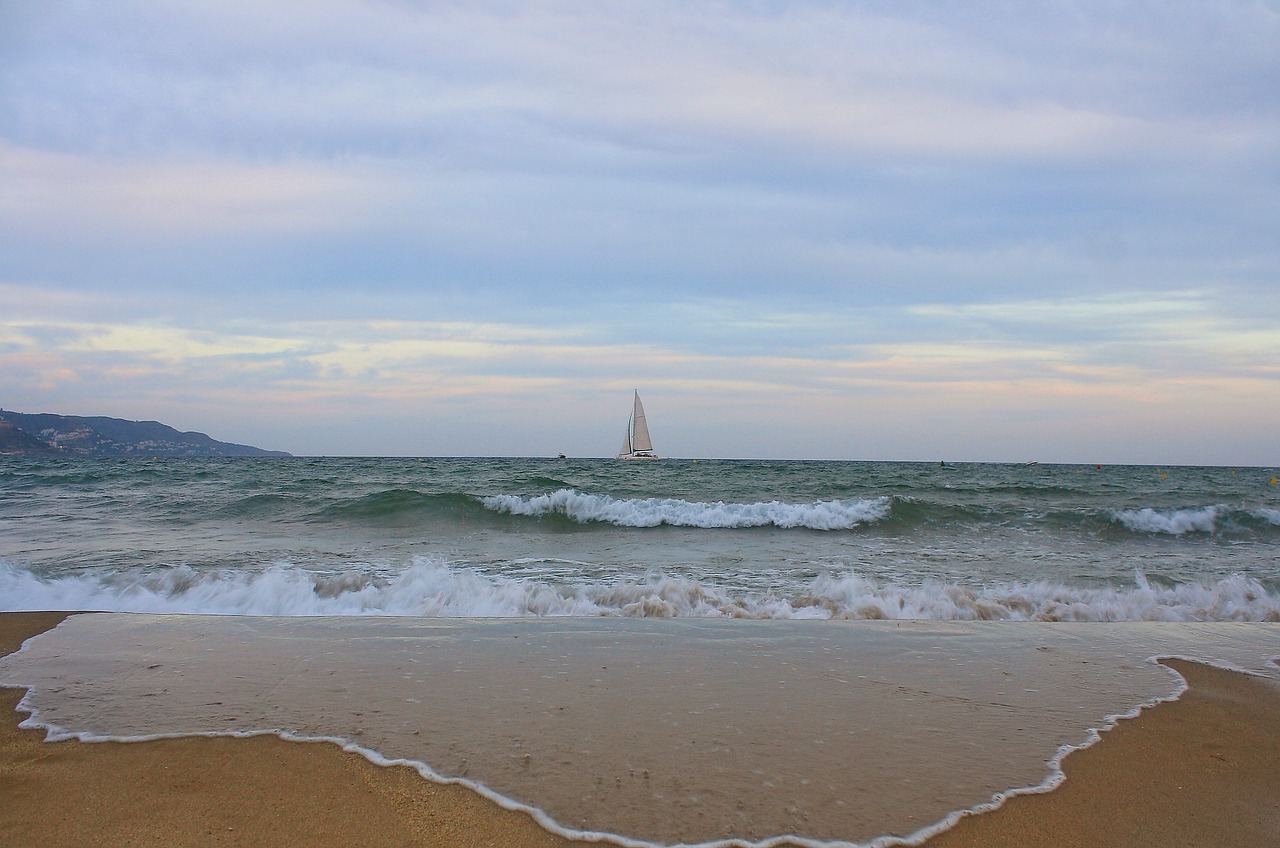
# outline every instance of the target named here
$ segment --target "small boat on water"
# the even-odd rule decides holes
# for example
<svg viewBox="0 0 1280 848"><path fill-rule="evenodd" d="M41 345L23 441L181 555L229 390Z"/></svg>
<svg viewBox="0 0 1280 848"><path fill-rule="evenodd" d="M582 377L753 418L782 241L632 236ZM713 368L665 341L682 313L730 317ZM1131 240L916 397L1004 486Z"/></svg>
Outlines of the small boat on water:
<svg viewBox="0 0 1280 848"><path fill-rule="evenodd" d="M637 390L634 395L633 409L629 419L626 434L617 458L627 460L655 460L659 458L654 452L647 425L644 409Z"/></svg>

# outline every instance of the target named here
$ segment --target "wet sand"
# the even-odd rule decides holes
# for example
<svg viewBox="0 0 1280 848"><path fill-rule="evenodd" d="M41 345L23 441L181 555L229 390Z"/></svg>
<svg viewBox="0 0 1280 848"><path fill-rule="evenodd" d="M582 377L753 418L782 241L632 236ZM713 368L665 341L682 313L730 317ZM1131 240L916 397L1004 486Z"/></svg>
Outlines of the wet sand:
<svg viewBox="0 0 1280 848"><path fill-rule="evenodd" d="M0 832L4 844L32 848L75 845L124 846L347 846L438 848L479 848L483 846L550 848L575 844L547 832L526 815L508 811L466 789L427 781L409 767L380 767L333 744L287 742L277 737L172 739L138 743L43 743L43 731L18 729L23 715L14 711L23 691L0 688ZM0 613L0 654L17 650L25 639L57 624L64 616L58 613Z"/></svg>
<svg viewBox="0 0 1280 848"><path fill-rule="evenodd" d="M963 818L956 827L927 842L928 848L1043 846L1055 848L1110 846L1189 846L1249 848L1280 845L1280 683L1186 661L1165 660L1187 680L1190 687L1177 701L1160 704L1134 719L1122 720L1092 747L1072 753L1062 761L1066 780L1050 793L1015 797L993 812Z"/></svg>
<svg viewBox="0 0 1280 848"><path fill-rule="evenodd" d="M247 739L195 738L136 743L43 743L41 732L17 729L19 690L2 689L0 702L10 717L0 722L0 830L11 843L34 846L77 844L124 845L223 845L570 846L575 844L544 831L527 815L509 812L463 788L430 783L407 767L382 768L328 743L295 743L268 736ZM1280 684L1190 663L1171 662L1192 687L1178 702L1159 705L1105 733L1103 742L1066 758L1067 781L1051 793L1014 798L994 813L970 816L927 846L1211 846L1274 846L1280 842ZM0 654L16 650L24 639L59 622L59 613L0 614Z"/></svg>

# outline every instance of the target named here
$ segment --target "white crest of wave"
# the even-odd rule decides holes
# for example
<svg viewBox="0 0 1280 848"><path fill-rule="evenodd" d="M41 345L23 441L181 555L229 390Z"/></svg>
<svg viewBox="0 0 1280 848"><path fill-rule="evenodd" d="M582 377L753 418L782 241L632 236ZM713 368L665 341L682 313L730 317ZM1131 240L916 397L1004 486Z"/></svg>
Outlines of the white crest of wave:
<svg viewBox="0 0 1280 848"><path fill-rule="evenodd" d="M484 498L483 503L488 509L518 515L537 516L558 513L581 523L598 522L631 527L651 527L665 525L704 528L740 528L768 526L822 530L842 530L883 519L890 510L890 498L883 497L866 500L836 500L797 504L776 501L749 503L697 502L666 498L616 499L609 496L585 494L571 489L562 489L550 494L531 497L501 495Z"/></svg>
<svg viewBox="0 0 1280 848"><path fill-rule="evenodd" d="M1172 510L1161 512L1148 508L1115 512L1114 517L1128 529L1138 532L1182 535L1191 532L1211 533L1215 531L1219 513L1225 509L1219 506L1207 506L1195 509Z"/></svg>
<svg viewBox="0 0 1280 848"><path fill-rule="evenodd" d="M488 578L470 569L455 569L435 560L421 559L396 575L381 577L358 567L336 574L317 573L284 562L259 570L201 572L184 565L127 577L109 573L83 574L46 579L0 562L0 608L10 610L68 609L147 613L182 613L281 616L348 615L461 616L494 617L540 615L596 615L597 611L545 584L525 580Z"/></svg>
<svg viewBox="0 0 1280 848"><path fill-rule="evenodd" d="M1257 621L1280 622L1280 596L1270 594L1258 580L1235 574L1208 585L1191 582L1164 588L1153 587L1143 574L1135 574L1135 587L1081 588L1045 581L1000 584L980 587L931 582L916 587L878 583L856 575L837 577L823 575L814 581L815 597L806 601L830 608L832 618L1051 621Z"/></svg>
<svg viewBox="0 0 1280 848"><path fill-rule="evenodd" d="M337 574L319 574L285 563L260 570L199 572L183 565L126 579L116 574L80 574L47 579L0 562L0 610L78 609L146 613L186 613L285 616L328 615L373 615L455 617L587 616L875 619L1098 621L1280 621L1280 595L1271 594L1255 579L1236 574L1208 585L1189 583L1157 588L1139 573L1133 587L1082 588L1041 581L990 586L969 586L939 582L909 585L877 581L855 574L824 574L792 590L742 593L687 577L656 573L613 581L567 580L489 575L423 557L397 574L379 577L356 568Z"/></svg>

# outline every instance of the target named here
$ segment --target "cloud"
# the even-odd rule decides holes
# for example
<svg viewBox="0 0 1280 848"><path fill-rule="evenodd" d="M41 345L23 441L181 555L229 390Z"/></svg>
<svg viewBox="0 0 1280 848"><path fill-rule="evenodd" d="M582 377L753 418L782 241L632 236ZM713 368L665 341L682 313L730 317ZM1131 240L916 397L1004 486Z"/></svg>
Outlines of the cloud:
<svg viewBox="0 0 1280 848"><path fill-rule="evenodd" d="M230 232L265 234L329 231L358 222L368 195L351 175L303 163L256 165L222 161L114 161L21 148L0 143L0 176L9 188L0 204L0 218L11 231L93 233L98 237L127 236L144 239L223 235Z"/></svg>
<svg viewBox="0 0 1280 848"><path fill-rule="evenodd" d="M977 456L984 442L1021 453L1017 433L1045 426L1085 451L1067 423L1137 432L1159 412L1181 446L1240 423L1235 411L1274 412L1280 318L1278 215L1280 16L1273 3L1061 3L1008 10L1003 4L514 2L61 3L5 5L0 22L0 352L8 403L149 417L206 415L270 434L301 426L293 410L306 410L310 450L385 451L399 437L389 422L361 442L371 420L427 422L456 452L527 451L535 437L498 423L517 415L546 440L569 420L585 440L601 399L640 385L675 432L715 453L777 451L795 429L795 452L822 455L855 429L884 456L943 449L931 421ZM761 424L734 442L715 430L729 410Z"/></svg>
<svg viewBox="0 0 1280 848"><path fill-rule="evenodd" d="M703 403L733 399L802 396L823 404L850 392L907 398L930 392L949 397L959 393L1106 398L1155 386L1178 387L1213 377L1244 392L1277 375L1266 363L1280 361L1280 336L1267 324L1243 333L1198 293L1172 293L1161 302L1120 295L1085 300L907 308L930 329L882 331L876 340L861 330L903 321L888 308L869 315L758 312L736 316L715 327L713 307L697 330L659 343L628 343L606 326L548 326L474 322L329 320L262 323L243 318L226 324L195 320L185 324L70 322L52 316L0 324L0 356L17 394L48 387L54 374L83 392L94 386L149 385L152 392L201 391L275 407L318 397L398 399L411 407L465 395L487 403L547 391L619 392L636 382ZM1069 329L1081 323L1092 325L1083 340ZM721 332L736 342L726 351L715 340ZM1021 333L1001 329L1010 323L1022 327ZM674 314L658 308L658 319Z"/></svg>
<svg viewBox="0 0 1280 848"><path fill-rule="evenodd" d="M617 151L677 158L692 152L736 156L754 148L796 147L834 154L1008 158L1133 154L1172 144L1207 148L1276 141L1276 111L1229 107L1274 68L1265 33L1280 33L1274 10L1257 4L1215 9L1187 3L1151 16L1119 13L1104 5L1034 8L992 27L990 10L939 7L929 16L868 5L801 4L784 11L737 4L477 4L332 2L313 4L192 4L174 8L125 3L92 9L57 6L21 16L26 40L6 68L15 85L7 99L22 137L128 153L171 149L173 140L216 154L438 156L446 166L567 167L584 157L617 165ZM1206 47L1205 29L1218 35Z"/></svg>

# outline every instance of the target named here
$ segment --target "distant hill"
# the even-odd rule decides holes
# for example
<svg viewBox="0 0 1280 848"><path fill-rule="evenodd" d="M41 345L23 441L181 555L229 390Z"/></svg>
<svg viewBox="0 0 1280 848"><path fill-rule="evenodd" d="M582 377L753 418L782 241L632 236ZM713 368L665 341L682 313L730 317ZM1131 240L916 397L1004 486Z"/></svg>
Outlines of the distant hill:
<svg viewBox="0 0 1280 848"><path fill-rule="evenodd" d="M29 456L52 455L58 453L54 448L19 428L10 421L0 418L0 456Z"/></svg>
<svg viewBox="0 0 1280 848"><path fill-rule="evenodd" d="M180 431L155 421L134 421L105 417L68 416L44 413L30 414L0 410L0 456L66 456L92 458L137 456L184 457L213 457L290 456L288 453L217 441L203 433Z"/></svg>

